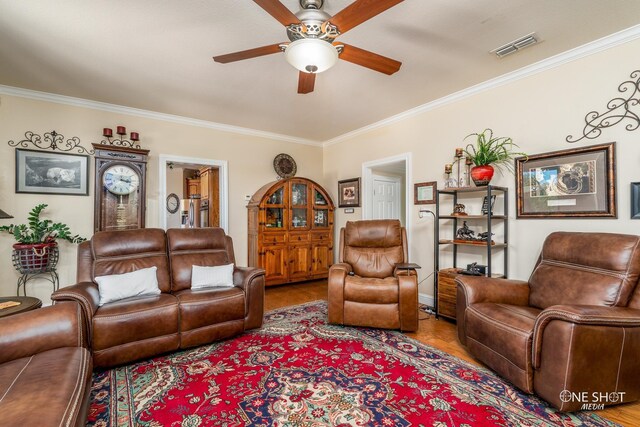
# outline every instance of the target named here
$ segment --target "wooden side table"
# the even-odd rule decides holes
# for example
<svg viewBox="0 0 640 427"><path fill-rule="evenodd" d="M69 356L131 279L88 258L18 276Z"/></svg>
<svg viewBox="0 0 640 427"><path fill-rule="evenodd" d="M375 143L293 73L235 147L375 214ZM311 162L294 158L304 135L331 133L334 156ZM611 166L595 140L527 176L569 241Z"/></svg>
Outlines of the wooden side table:
<svg viewBox="0 0 640 427"><path fill-rule="evenodd" d="M6 302L12 301L19 302L19 305L13 306L8 308L0 309L0 318L7 316L29 311L42 307L42 301L37 298L33 297L23 297L17 296L15 297L0 297L0 304Z"/></svg>
<svg viewBox="0 0 640 427"><path fill-rule="evenodd" d="M457 290L457 286L455 282L455 279L459 274L460 269L454 268L450 268L446 269L438 270L438 277L437 308L438 306L437 314L452 320L456 320L456 310Z"/></svg>

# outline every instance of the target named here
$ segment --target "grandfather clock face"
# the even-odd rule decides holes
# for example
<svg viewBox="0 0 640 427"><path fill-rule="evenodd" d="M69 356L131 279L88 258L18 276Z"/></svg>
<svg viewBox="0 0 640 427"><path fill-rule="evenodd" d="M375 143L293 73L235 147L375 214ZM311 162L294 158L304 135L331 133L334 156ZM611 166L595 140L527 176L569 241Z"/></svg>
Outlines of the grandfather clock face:
<svg viewBox="0 0 640 427"><path fill-rule="evenodd" d="M144 228L144 223L146 200L146 163L148 150L132 149L94 144L96 149L95 210L95 231L105 231Z"/></svg>

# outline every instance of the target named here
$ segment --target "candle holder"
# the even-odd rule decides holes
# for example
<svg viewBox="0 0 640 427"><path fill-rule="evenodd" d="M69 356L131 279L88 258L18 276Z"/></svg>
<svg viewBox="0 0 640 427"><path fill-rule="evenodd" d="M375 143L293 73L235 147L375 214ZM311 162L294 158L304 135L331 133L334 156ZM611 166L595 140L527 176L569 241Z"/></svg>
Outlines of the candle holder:
<svg viewBox="0 0 640 427"><path fill-rule="evenodd" d="M455 158L456 158L455 162L457 165L457 173L456 186L461 187L465 187L464 180L465 179L461 179L460 172L460 166L461 160L463 156L463 149L461 148L456 148L455 154Z"/></svg>
<svg viewBox="0 0 640 427"><path fill-rule="evenodd" d="M120 136L113 138L113 130L110 128L103 128L103 136L107 139L100 142L103 143L101 144L119 146L139 149L142 147L138 144L139 138L139 132L130 132L130 140L124 139L124 135L127 134L125 126L116 126L116 134Z"/></svg>
<svg viewBox="0 0 640 427"><path fill-rule="evenodd" d="M451 179L452 168L452 164L446 164L445 167L445 173L447 177L445 181L445 188L453 188L457 187L456 179L452 178Z"/></svg>
<svg viewBox="0 0 640 427"><path fill-rule="evenodd" d="M469 157L467 157L465 161L466 169L466 186L469 187L471 186L470 179L470 170L471 166L473 163L472 159Z"/></svg>

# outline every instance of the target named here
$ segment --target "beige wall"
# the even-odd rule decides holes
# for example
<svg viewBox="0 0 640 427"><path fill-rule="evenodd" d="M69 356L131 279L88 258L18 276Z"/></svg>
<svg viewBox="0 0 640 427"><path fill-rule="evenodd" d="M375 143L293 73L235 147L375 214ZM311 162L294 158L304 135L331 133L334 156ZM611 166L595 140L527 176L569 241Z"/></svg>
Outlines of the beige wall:
<svg viewBox="0 0 640 427"><path fill-rule="evenodd" d="M39 202L47 203L46 218L67 223L73 232L88 237L92 234L93 220L93 174L94 168L93 157L90 161L90 196L76 196L16 194L14 190L15 162L15 149L6 144L10 140L21 140L27 130L42 134L55 130L67 137L78 136L85 147L91 147L91 142L100 142L102 128L122 125L141 134L141 145L151 150L147 173L147 227L158 227L159 207L164 207L164 200L159 201L158 156L162 154L228 161L229 179L229 233L233 238L238 264L247 264L247 220L244 196L252 194L265 183L276 179L271 160L282 151L293 156L298 166L298 175L322 182L322 148L252 136L240 135L216 130L139 117L10 96L0 96L0 156L3 166L0 170L0 208L12 214L14 219L0 221L0 226L12 223L25 223L28 211ZM5 233L0 236L0 295L15 295L18 274L11 265L11 246L14 242L11 236ZM58 270L62 287L75 281L76 246L63 242ZM51 286L40 280L29 285L27 292L48 302Z"/></svg>
<svg viewBox="0 0 640 427"><path fill-rule="evenodd" d="M179 167L175 167L173 168L167 168L166 173L166 186L167 184L166 193L168 195L172 193L177 195L179 199L183 199L184 178L183 177L184 169ZM167 228L179 228L181 225L181 211L179 205L178 211L172 214L173 213L166 212ZM160 202L161 206L164 202Z"/></svg>
<svg viewBox="0 0 640 427"><path fill-rule="evenodd" d="M527 278L537 257L545 236L555 230L599 231L640 233L640 221L630 221L629 182L640 181L638 164L640 160L640 131L629 132L621 125L603 131L602 137L573 144L565 142L566 135L581 134L585 113L594 110L602 111L609 100L618 95L617 86L638 68L637 53L640 49L640 41L635 41L475 95L464 99L326 147L324 151L324 179L330 183L360 175L362 163L407 152L412 152L412 182L438 181L438 187L442 189L445 177L443 173L444 164L451 162L455 147L463 146L462 138L490 126L500 136L510 136L527 153L534 154L613 141L617 141L617 167L618 219L564 220L515 220L514 177L509 174L495 177L493 184L510 187L510 277L521 279ZM431 217L418 218L418 206L413 206L410 230L412 235L410 250L414 261L422 265L419 276L423 283L420 289L422 294L432 294L432 278L425 279L433 270L433 221ZM361 210L347 216L339 209L336 216L336 231L347 221L360 218ZM334 184L327 186L336 198Z"/></svg>
<svg viewBox="0 0 640 427"><path fill-rule="evenodd" d="M47 218L67 222L74 232L90 237L93 223L93 180L90 181L90 196L49 196L18 194L14 192L14 150L5 141L21 139L27 130L41 134L55 129L67 137L78 136L86 146L99 141L101 128L122 125L141 134L143 147L151 149L148 171L147 227L158 226L158 210L165 202L158 200L158 155L163 154L229 161L229 233L234 239L238 262L245 265L247 253L246 195L250 195L263 184L275 179L271 160L280 152L291 154L298 163L298 175L313 179L325 187L337 203L337 180L361 176L362 163L408 152L412 153L412 182L437 181L440 188L444 184L443 165L450 162L455 147L463 146L464 135L490 127L500 135L511 136L526 152L533 154L617 140L617 164L618 220L515 220L514 180L511 175L497 176L492 183L510 188L510 277L526 279L537 257L544 237L554 230L583 230L639 233L640 221L630 221L629 182L640 181L638 166L640 158L639 131L629 133L620 125L604 131L599 139L570 144L565 142L566 135L580 133L585 113L594 110L601 111L610 99L618 95L617 87L638 65L636 59L640 41L635 41L487 91L326 147L322 149L309 146L138 117L7 96L0 97L0 154L4 167L0 171L0 207L17 217L12 220L0 220L0 224L25 223L27 212L38 202L48 203ZM412 206L409 228L411 233L410 250L413 260L420 264L421 294L432 295L433 245L433 221L430 216L418 219L418 206ZM14 295L17 276L10 263L12 237L0 235L0 295ZM62 286L73 283L75 276L75 246L63 242L59 270ZM358 208L354 214L345 214L341 208L336 211L336 234L346 221L359 219L362 211ZM48 301L50 286L40 281L29 286L29 293ZM413 190L408 188L407 195L412 198Z"/></svg>

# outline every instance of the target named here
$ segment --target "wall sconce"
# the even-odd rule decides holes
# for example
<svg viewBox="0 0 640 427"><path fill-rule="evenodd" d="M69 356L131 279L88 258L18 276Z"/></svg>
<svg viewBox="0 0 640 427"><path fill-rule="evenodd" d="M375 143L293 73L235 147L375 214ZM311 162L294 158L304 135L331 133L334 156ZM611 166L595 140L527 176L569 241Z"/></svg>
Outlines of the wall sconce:
<svg viewBox="0 0 640 427"><path fill-rule="evenodd" d="M116 134L120 136L113 139L113 130L110 128L103 128L103 136L107 138L107 141L104 140L100 143L105 144L134 148L141 149L140 145L137 144L139 140L139 132L130 132L130 141L123 138L123 136L127 134L125 126L116 126Z"/></svg>

